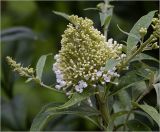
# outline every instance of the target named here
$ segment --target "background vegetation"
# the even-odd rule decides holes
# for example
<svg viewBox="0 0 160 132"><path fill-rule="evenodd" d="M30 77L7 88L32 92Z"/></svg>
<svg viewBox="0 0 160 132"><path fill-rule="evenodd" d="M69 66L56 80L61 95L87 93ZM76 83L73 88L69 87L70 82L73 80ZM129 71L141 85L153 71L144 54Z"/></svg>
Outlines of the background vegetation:
<svg viewBox="0 0 160 132"><path fill-rule="evenodd" d="M78 16L87 17L91 19L95 22L95 27L101 30L99 16L98 12L93 10L89 11L82 10L89 7L94 7L100 2L98 1L52 1L1 1L1 30L3 31L9 28L18 27L26 27L30 28L33 32L33 34L29 33L25 37L21 34L16 33L8 35L8 37L1 42L1 111L1 130L29 130L31 124L35 116L46 103L55 101L60 102L64 102L67 98L63 95L49 90L39 86L33 83L25 84L24 82L25 80L14 73L10 69L6 63L5 58L7 56L11 56L19 62L22 62L25 67L31 64L31 67L35 67L38 59L41 55L51 53L56 54L60 50L61 44L60 46L61 35L65 29L68 22L64 19L52 13L52 10L60 11L69 14L77 14ZM110 27L108 36L113 38L120 42L128 37L124 35L117 29L117 24L124 30L129 32L132 27L137 20L143 15L147 14L149 11L157 9L158 11L158 1L148 2L138 2L134 1L130 2L116 2L111 2L114 6L114 12ZM47 130L99 130L94 125L85 120L78 117L72 116L61 116L49 124ZM56 79L52 70L52 65L54 62L53 57L49 57L46 65L45 66L45 73L42 80L48 84L54 84ZM150 104L154 106L156 103L156 95L154 89L150 94L146 95L142 101L145 101ZM149 54L157 58L158 58L158 50L153 50L147 54Z"/></svg>

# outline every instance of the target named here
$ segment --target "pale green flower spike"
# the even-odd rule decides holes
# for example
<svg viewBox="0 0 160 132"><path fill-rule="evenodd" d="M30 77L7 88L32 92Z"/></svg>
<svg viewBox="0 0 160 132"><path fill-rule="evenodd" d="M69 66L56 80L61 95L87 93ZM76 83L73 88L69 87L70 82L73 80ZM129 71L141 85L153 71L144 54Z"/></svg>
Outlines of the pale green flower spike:
<svg viewBox="0 0 160 132"><path fill-rule="evenodd" d="M24 67L23 68L19 62L17 65L16 61L14 61L11 57L7 56L6 58L9 65L12 67L13 71L15 71L19 73L21 75L19 76L29 77L33 77L34 76L34 72L33 68Z"/></svg>
<svg viewBox="0 0 160 132"><path fill-rule="evenodd" d="M55 55L56 62L53 66L53 69L56 74L57 81L58 85L56 85L57 90L58 89L62 89L60 88L66 89L66 87L72 85L74 89L69 89L66 91L76 91L80 93L83 92L83 88L90 86L96 87L97 83L99 82L102 84L111 82L110 81L112 76L120 77L118 76L120 75L115 72L116 68L114 66L113 69L109 71L105 71L105 65L107 61L108 60L112 58L117 59L117 60L126 57L122 52L122 46L121 44L117 44L117 42L112 39L109 39L108 42L105 42L105 38L98 30L93 27L93 23L92 20L72 15L72 16L68 17L73 24L70 23L62 36L61 44L62 46L61 51L60 49L59 54Z"/></svg>

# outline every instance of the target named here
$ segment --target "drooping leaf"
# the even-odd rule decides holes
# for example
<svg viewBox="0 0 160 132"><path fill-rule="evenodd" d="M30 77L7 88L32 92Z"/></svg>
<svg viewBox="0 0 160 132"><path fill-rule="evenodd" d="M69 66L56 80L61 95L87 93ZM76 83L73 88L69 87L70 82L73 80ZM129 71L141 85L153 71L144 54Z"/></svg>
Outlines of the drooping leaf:
<svg viewBox="0 0 160 132"><path fill-rule="evenodd" d="M148 28L152 21L152 17L153 18L156 11L152 11L150 12L146 15L140 18L133 27L130 32L130 34L134 34L136 36L140 39L141 37L139 33L139 31L141 27L146 28ZM136 39L134 38L136 37L128 36L127 43L127 54L129 54L132 50L133 49L135 48L137 43L138 43L138 40Z"/></svg>
<svg viewBox="0 0 160 132"><path fill-rule="evenodd" d="M146 104L142 105L136 104L138 103L133 102L133 105L137 107L138 107L144 111L150 116L154 119L153 120L159 125L160 128L160 113L158 113L158 112L155 108L151 106Z"/></svg>
<svg viewBox="0 0 160 132"><path fill-rule="evenodd" d="M130 62L138 61L143 60L150 60L160 63L157 59L149 55L142 53L139 54L133 58Z"/></svg>
<svg viewBox="0 0 160 132"><path fill-rule="evenodd" d="M2 42L6 42L18 40L23 39L29 39L33 40L37 39L37 37L35 33L30 29L26 27L14 27L12 28L6 29L1 31L0 36L1 36L1 40Z"/></svg>
<svg viewBox="0 0 160 132"><path fill-rule="evenodd" d="M73 106L69 108L61 109L52 109L53 107L57 108L59 104L51 103L47 105L43 108L42 109L38 114L33 121L32 126L31 124L31 129L29 130L34 131L42 131L50 120L55 118L59 115L67 114L71 114L83 117L87 119L87 116L89 120L91 118L89 118L90 116L99 115L99 112L92 107L88 106L89 105Z"/></svg>
<svg viewBox="0 0 160 132"><path fill-rule="evenodd" d="M68 15L65 13L60 12L56 11L53 11L53 13L62 17L69 21L69 15Z"/></svg>
<svg viewBox="0 0 160 132"><path fill-rule="evenodd" d="M118 86L115 87L113 91L110 91L112 92L108 95L112 96L116 94L122 90L130 87L141 81L145 80L147 79L143 77L136 74L137 71L132 71L127 73L125 75L119 79L119 83Z"/></svg>
<svg viewBox="0 0 160 132"><path fill-rule="evenodd" d="M85 90L81 93L74 93L69 101L68 101L64 104L60 106L52 108L51 107L51 111L53 109L64 109L72 106L86 99L92 95L94 94L94 93L90 91L87 89Z"/></svg>
<svg viewBox="0 0 160 132"><path fill-rule="evenodd" d="M136 100L143 92L147 90L148 87L147 86L145 82L146 81L141 81L137 83L134 83L136 84L132 86L132 100Z"/></svg>
<svg viewBox="0 0 160 132"><path fill-rule="evenodd" d="M153 78L154 74L154 73L155 72L150 69L146 67L147 68L143 67L141 68L136 70L136 73L137 75L147 79L147 80L151 80L149 79Z"/></svg>
<svg viewBox="0 0 160 132"><path fill-rule="evenodd" d="M147 125L143 123L138 120L129 120L127 123L127 127L128 127L130 131L151 131L151 130Z"/></svg>
<svg viewBox="0 0 160 132"><path fill-rule="evenodd" d="M128 113L128 111L121 111L117 112L111 115L107 128L108 131L113 131L114 121L118 119L119 117L124 115ZM122 122L121 121L121 123L122 123Z"/></svg>
<svg viewBox="0 0 160 132"><path fill-rule="evenodd" d="M44 66L46 61L47 56L52 54L48 54L46 55L42 55L39 59L36 66L36 76L40 81L42 79L42 75Z"/></svg>
<svg viewBox="0 0 160 132"><path fill-rule="evenodd" d="M140 42L141 42L140 38L139 38L135 35L131 33L129 33L123 30L118 26L120 25L117 25L118 29L123 33L134 38Z"/></svg>
<svg viewBox="0 0 160 132"><path fill-rule="evenodd" d="M157 83L153 85L156 91L157 99L157 104L159 108L160 106L160 83Z"/></svg>
<svg viewBox="0 0 160 132"><path fill-rule="evenodd" d="M131 108L131 100L130 102L131 98L126 90L122 90L118 92L116 96L116 99L114 100L113 109L114 113L115 113L128 110L128 112ZM125 122L126 118L127 115L123 115L121 116L114 121L115 126L116 125L119 125ZM132 113L129 119L133 119L134 117L134 116Z"/></svg>
<svg viewBox="0 0 160 132"><path fill-rule="evenodd" d="M1 106L2 110L1 113L1 117L2 123L3 123L9 128L15 130L22 129L26 129L26 109L24 99L23 100L22 96L15 96L13 99L8 102L7 102L3 100L2 99Z"/></svg>
<svg viewBox="0 0 160 132"><path fill-rule="evenodd" d="M107 61L105 66L105 70L110 70L117 65L119 61L114 59L111 59Z"/></svg>
<svg viewBox="0 0 160 132"><path fill-rule="evenodd" d="M154 127L154 121L148 114L143 111L138 110L134 110L134 113L140 115L141 115L147 118Z"/></svg>

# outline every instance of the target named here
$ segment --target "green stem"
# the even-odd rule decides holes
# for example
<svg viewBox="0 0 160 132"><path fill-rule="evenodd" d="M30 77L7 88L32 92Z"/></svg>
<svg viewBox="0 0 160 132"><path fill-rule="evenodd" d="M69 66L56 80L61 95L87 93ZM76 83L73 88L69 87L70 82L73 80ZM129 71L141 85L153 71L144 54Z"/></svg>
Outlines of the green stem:
<svg viewBox="0 0 160 132"><path fill-rule="evenodd" d="M96 95L96 100L98 104L98 106L97 106L101 114L102 120L103 120L103 124L106 128L108 126L109 118L109 109L107 103L108 105L107 100L104 100L102 95L100 93Z"/></svg>
<svg viewBox="0 0 160 132"><path fill-rule="evenodd" d="M122 67L118 70L120 72L124 66L126 66L137 54L141 53L146 46L153 40L154 36L152 35L143 43L142 43L138 50L137 50L129 57L128 58L124 63Z"/></svg>
<svg viewBox="0 0 160 132"><path fill-rule="evenodd" d="M130 57L128 59L126 62L126 64L131 60L138 54L142 52L145 47L153 40L154 36L152 34L149 39L148 37L148 41L147 39L139 48L135 53L132 53L134 54Z"/></svg>
<svg viewBox="0 0 160 132"><path fill-rule="evenodd" d="M124 132L127 126L127 123L131 114L133 110L132 108L128 113L127 118L126 116L126 120L124 124L123 130Z"/></svg>
<svg viewBox="0 0 160 132"><path fill-rule="evenodd" d="M35 77L33 77L33 80L38 84L41 86L46 88L60 93L64 93L64 91L58 90L54 88L47 85L46 85L38 79Z"/></svg>

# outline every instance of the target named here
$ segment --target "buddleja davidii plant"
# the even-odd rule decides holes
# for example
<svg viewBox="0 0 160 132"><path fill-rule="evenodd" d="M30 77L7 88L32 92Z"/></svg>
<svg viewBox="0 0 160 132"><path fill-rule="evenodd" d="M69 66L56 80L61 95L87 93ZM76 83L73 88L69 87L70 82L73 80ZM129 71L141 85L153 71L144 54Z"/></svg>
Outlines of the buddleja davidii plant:
<svg viewBox="0 0 160 132"><path fill-rule="evenodd" d="M52 103L44 107L36 117L32 123L31 130L43 130L47 122L52 119L57 115L64 114L73 114L84 117L92 122L96 125L103 130L109 130L118 129L118 126L115 125L115 120L120 117L127 114L126 120L120 124L124 130L130 129L129 125L127 126L128 120L130 115L135 108L139 107L147 113L158 123L159 115L157 111L153 107L146 105L139 105L138 102L133 102L133 107L124 111L113 112L109 105L110 98L114 96L121 91L126 88L131 86L138 81L144 80L144 77L136 78L136 76L130 76L136 79L130 81L128 84L123 85L124 77L121 77L121 72L128 69L129 63L135 59L142 60L148 58L154 60L156 59L141 53L145 50L156 48L158 48L156 41L160 33L159 29L160 24L160 20L157 18L153 18L156 11L153 11L144 16L137 22L129 33L123 32L129 35L127 41L126 54L122 50L126 47L123 45L118 43L112 39L106 41L107 37L107 30L111 17L111 13L108 9L112 7L107 2L98 5L98 10L100 10L101 25L104 27L104 35L94 28L92 20L85 18L86 19L73 15L69 16L66 14L58 12L53 12L66 18L70 23L62 36L61 43L62 47L58 54L53 57L56 61L53 65L53 70L56 74L57 84L54 88L46 85L41 81L44 66L46 59L48 55L44 55L40 58L34 71L32 68L25 68L18 64L8 56L7 60L10 66L22 76L27 77L27 82L32 80L45 87L55 91L64 93L69 97L69 101L59 106L59 105ZM147 29L151 23L154 30L148 39L144 41L144 37L147 33ZM135 45L140 41L140 46L138 47ZM98 119L92 118L90 118L94 116ZM83 102L87 99L87 103ZM144 125L140 123L141 126L145 126ZM150 112L151 109L154 112ZM93 101L94 98L95 104ZM109 15L105 15L108 13ZM110 13L106 12L109 11Z"/></svg>

